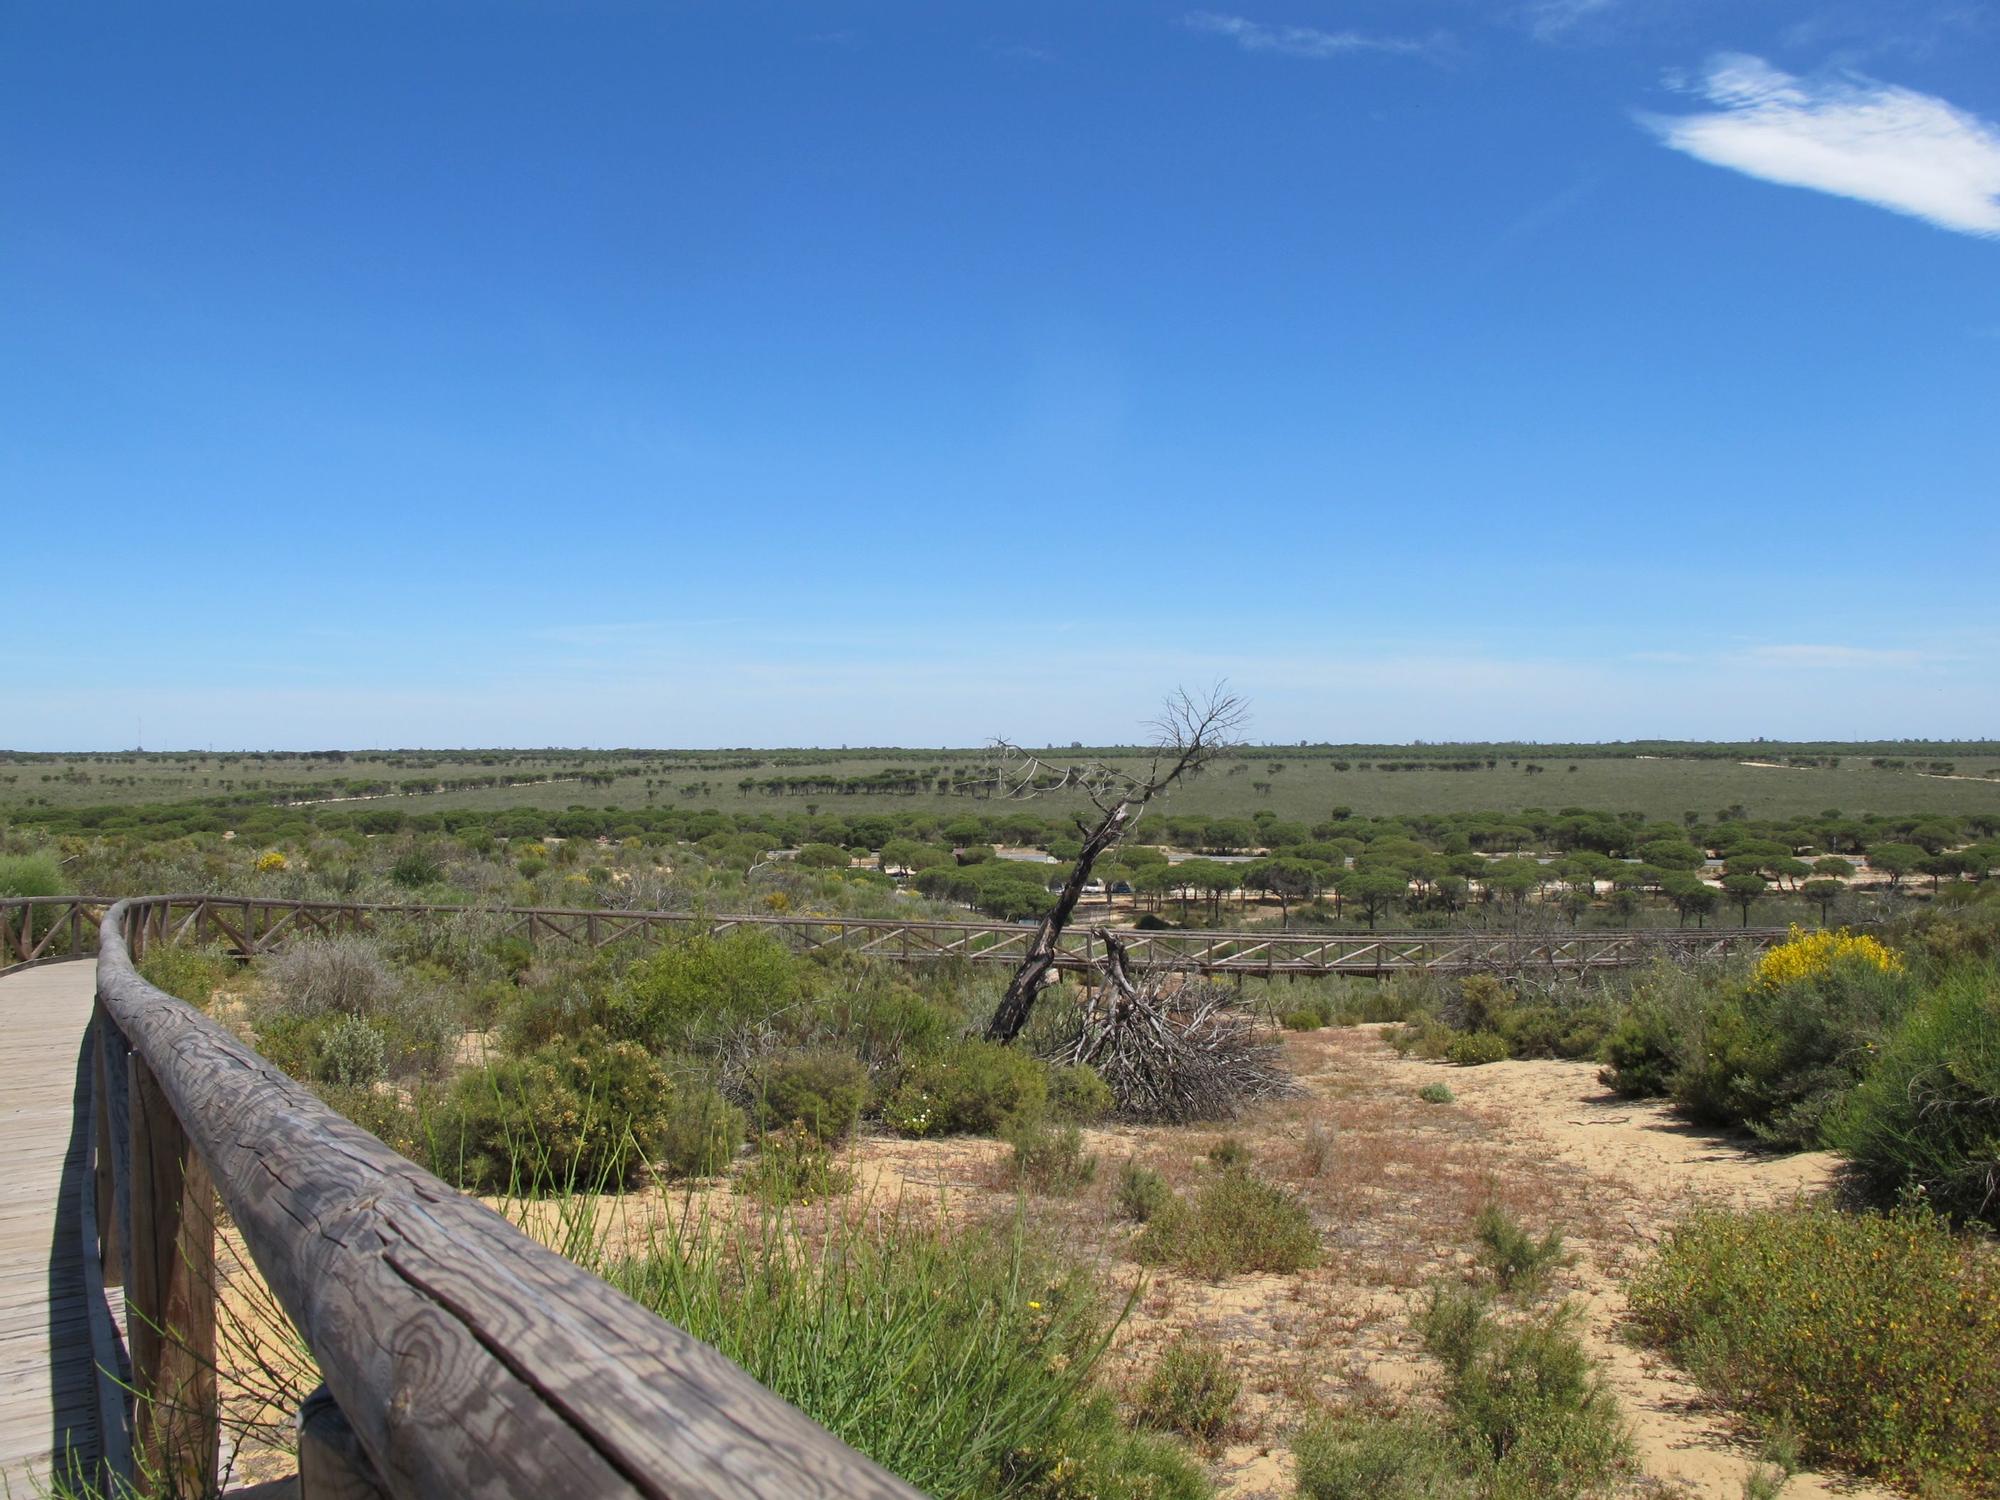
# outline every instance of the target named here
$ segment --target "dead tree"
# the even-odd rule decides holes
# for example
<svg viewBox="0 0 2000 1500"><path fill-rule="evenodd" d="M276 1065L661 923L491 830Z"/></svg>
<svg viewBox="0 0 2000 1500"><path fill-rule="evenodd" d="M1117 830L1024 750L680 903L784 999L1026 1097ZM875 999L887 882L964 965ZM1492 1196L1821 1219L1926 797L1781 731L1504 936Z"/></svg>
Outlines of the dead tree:
<svg viewBox="0 0 2000 1500"><path fill-rule="evenodd" d="M1219 683L1199 701L1182 688L1168 699L1154 728L1149 762L1142 775L1099 761L1060 766L1004 740L995 742L1002 759L997 781L1003 795L1019 799L1063 791L1080 791L1098 812L1096 822L1076 818L1083 846L1049 913L1043 919L986 1030L987 1040L1008 1044L1026 1027L1038 992L1053 974L1059 941L1098 859L1125 838L1149 803L1182 777L1197 772L1219 752L1231 748L1247 717L1243 701Z"/></svg>
<svg viewBox="0 0 2000 1500"><path fill-rule="evenodd" d="M1122 1117L1141 1121L1183 1123L1234 1118L1246 1103L1296 1094L1299 1087L1281 1066L1278 1046L1260 1034L1227 987L1196 977L1134 974L1125 945L1107 929L1096 930L1107 952L1103 967L1107 983L1079 1007L1073 1033L1064 1035L1048 1056L1051 1062L1091 1066L1111 1089Z"/></svg>

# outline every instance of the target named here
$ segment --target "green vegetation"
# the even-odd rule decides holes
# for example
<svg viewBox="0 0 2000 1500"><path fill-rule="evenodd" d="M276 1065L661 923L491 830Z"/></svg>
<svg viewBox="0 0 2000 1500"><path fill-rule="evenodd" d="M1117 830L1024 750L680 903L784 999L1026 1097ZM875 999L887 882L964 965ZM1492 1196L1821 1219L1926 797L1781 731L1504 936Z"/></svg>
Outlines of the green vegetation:
<svg viewBox="0 0 2000 1500"><path fill-rule="evenodd" d="M1169 1343L1134 1397L1134 1418L1141 1426L1178 1434L1207 1449L1219 1444L1234 1417L1241 1391L1241 1380L1231 1369L1225 1352L1211 1341L1198 1335L1184 1334Z"/></svg>
<svg viewBox="0 0 2000 1500"><path fill-rule="evenodd" d="M1389 1418L1355 1413L1331 1415L1308 1426L1294 1442L1300 1500L1556 1500L1609 1493L1629 1459L1629 1444L1617 1408L1574 1334L1575 1315L1563 1307L1501 1319L1481 1291L1435 1284L1418 1322L1426 1351L1442 1365L1441 1417L1412 1412Z"/></svg>
<svg viewBox="0 0 2000 1500"><path fill-rule="evenodd" d="M1973 1494L2000 1495L2000 1262L1991 1243L1953 1234L1942 1219L1920 1203L1885 1214L1850 1214L1830 1205L1752 1214L1701 1212L1678 1227L1632 1289L1632 1308L1649 1334L1734 1405L1795 1426L1808 1455L1916 1487L1947 1482Z"/></svg>
<svg viewBox="0 0 2000 1500"><path fill-rule="evenodd" d="M1288 1275L1319 1262L1320 1241L1309 1210L1290 1191L1238 1167L1218 1171L1189 1198L1172 1195L1153 1210L1133 1248L1141 1261L1169 1265L1188 1274L1214 1280L1251 1272Z"/></svg>
<svg viewBox="0 0 2000 1500"><path fill-rule="evenodd" d="M809 1234L785 1216L741 1227L695 1222L645 1256L602 1267L613 1284L720 1351L853 1446L940 1500L1010 1496L1118 1500L1199 1500L1210 1491L1191 1460L1173 1443L1127 1430L1093 1376L1120 1315L1106 1316L1086 1275L1065 1267L1018 1224L953 1233L937 1222L902 1215L873 1230L843 1219L826 1234Z"/></svg>
<svg viewBox="0 0 2000 1500"><path fill-rule="evenodd" d="M1545 1283L1551 1270L1561 1261L1563 1240L1560 1231L1552 1227L1538 1241L1496 1203L1488 1202L1475 1220L1475 1235L1481 1246L1481 1257L1503 1292L1537 1292Z"/></svg>

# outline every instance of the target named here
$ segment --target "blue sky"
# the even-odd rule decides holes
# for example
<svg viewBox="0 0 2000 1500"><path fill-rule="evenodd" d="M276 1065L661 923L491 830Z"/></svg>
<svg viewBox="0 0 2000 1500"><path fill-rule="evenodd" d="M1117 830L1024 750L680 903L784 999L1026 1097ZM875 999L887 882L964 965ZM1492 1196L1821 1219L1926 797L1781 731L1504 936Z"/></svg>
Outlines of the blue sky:
<svg viewBox="0 0 2000 1500"><path fill-rule="evenodd" d="M110 6L19 0L0 19L0 628L0 746L176 746L918 743L1129 738L1168 688L1225 677L1251 700L1260 739L2000 735L2000 16L1984 5L1906 0L1397 0L1393 4L553 3Z"/></svg>

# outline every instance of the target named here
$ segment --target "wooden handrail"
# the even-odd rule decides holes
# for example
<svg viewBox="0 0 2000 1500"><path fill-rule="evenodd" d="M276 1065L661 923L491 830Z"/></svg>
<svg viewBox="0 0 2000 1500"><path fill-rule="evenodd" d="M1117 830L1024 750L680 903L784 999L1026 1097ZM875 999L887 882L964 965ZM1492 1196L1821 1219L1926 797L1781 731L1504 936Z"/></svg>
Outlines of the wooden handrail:
<svg viewBox="0 0 2000 1500"><path fill-rule="evenodd" d="M129 1319L156 1336L132 1338L139 1458L198 1491L215 1484L212 1237L212 1198L218 1194L270 1290L301 1333L381 1492L394 1496L595 1497L916 1497L918 1493L807 1419L721 1355L550 1250L361 1130L200 1012L148 985L132 967L125 923L147 919L146 902L117 903L104 916L99 935L97 1022L105 1073L125 1059L130 1083L95 1100L99 1141L113 1141L97 1198L115 1221L103 1240L123 1244ZM129 1109L129 1146L114 1143L121 1094Z"/></svg>
<svg viewBox="0 0 2000 1500"><path fill-rule="evenodd" d="M531 941L562 940L601 946L627 937L655 941L662 931L693 928L717 933L747 926L785 934L805 949L846 949L909 964L957 959L978 963L1016 963L1031 927L987 921L758 914L704 914L600 908L458 906L429 903L394 904L179 894L131 898L126 904L138 919L129 932L134 954L150 941L173 937L224 942L246 959L299 937L362 929L382 917L480 915L506 919ZM1711 954L1768 947L1786 938L1787 929L1714 927L1702 929L1595 930L1545 933L1494 931L1312 933L1179 929L1134 931L1134 957L1165 968L1218 975L1347 974L1377 977L1401 970L1586 970L1631 965L1659 953ZM89 953L108 897L0 898L0 971ZM1064 932L1058 968L1095 971L1104 956L1090 926L1080 923Z"/></svg>

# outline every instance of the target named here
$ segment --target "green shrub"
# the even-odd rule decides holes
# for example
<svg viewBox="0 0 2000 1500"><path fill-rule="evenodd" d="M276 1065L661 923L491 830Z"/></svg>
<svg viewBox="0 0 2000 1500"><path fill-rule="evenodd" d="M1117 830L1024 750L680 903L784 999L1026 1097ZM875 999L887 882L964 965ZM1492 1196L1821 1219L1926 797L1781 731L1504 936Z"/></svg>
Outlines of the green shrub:
<svg viewBox="0 0 2000 1500"><path fill-rule="evenodd" d="M1482 1248L1482 1257L1503 1291L1534 1291L1544 1284L1550 1271L1562 1258L1563 1239L1560 1231L1552 1228L1538 1241L1496 1202L1487 1202L1475 1220L1475 1234Z"/></svg>
<svg viewBox="0 0 2000 1500"><path fill-rule="evenodd" d="M870 1091L867 1070L855 1056L827 1049L815 1049L775 1055L761 1061L754 1072L751 1085L753 1115L765 1131L795 1125L824 1143L843 1140L853 1131Z"/></svg>
<svg viewBox="0 0 2000 1500"><path fill-rule="evenodd" d="M1783 985L1732 990L1713 999L1704 1015L1700 1049L1689 1051L1674 1078L1673 1096L1693 1118L1710 1123L1744 1125L1770 1143L1790 1150L1820 1146L1830 1116L1867 1070L1880 1043L1906 1009L1911 981L1903 973L1887 973L1867 963L1844 963L1819 977Z"/></svg>
<svg viewBox="0 0 2000 1500"><path fill-rule="evenodd" d="M517 1193L613 1189L634 1184L663 1139L675 1084L663 1068L639 1045L591 1032L573 1041L558 1041L520 1058L501 1059L461 1076L450 1089L436 1142L441 1174L479 1191Z"/></svg>
<svg viewBox="0 0 2000 1500"><path fill-rule="evenodd" d="M1600 1050L1612 1023L1609 1014L1601 1005L1587 1004L1563 1007L1554 1005L1517 1006L1503 1014L1497 1028L1515 1058L1571 1058L1595 1056Z"/></svg>
<svg viewBox="0 0 2000 1500"><path fill-rule="evenodd" d="M386 1076L386 1038L374 1024L358 1016L341 1015L333 1019L320 1038L312 1076L316 1079L341 1088L356 1089L369 1087Z"/></svg>
<svg viewBox="0 0 2000 1500"><path fill-rule="evenodd" d="M770 1132L761 1139L756 1159L734 1179L736 1191L752 1194L765 1204L775 1206L804 1204L848 1192L854 1184L853 1173L835 1164L827 1142L808 1129L786 1129Z"/></svg>
<svg viewBox="0 0 2000 1500"><path fill-rule="evenodd" d="M1621 1096L1629 1098L1664 1097L1671 1091L1679 1057L1666 1013L1657 1007L1645 1006L1630 1009L1621 1014L1604 1039L1601 1055L1605 1065L1599 1072L1599 1081Z"/></svg>
<svg viewBox="0 0 2000 1500"><path fill-rule="evenodd" d="M1084 1063L1050 1068L1047 1077L1048 1107L1057 1118L1087 1124L1103 1119L1114 1110L1116 1102L1112 1089L1093 1068Z"/></svg>
<svg viewBox="0 0 2000 1500"><path fill-rule="evenodd" d="M1234 1416L1242 1388L1223 1351L1210 1340L1185 1333L1169 1344L1135 1395L1133 1419L1142 1426L1178 1434L1206 1448L1214 1448L1225 1435Z"/></svg>
<svg viewBox="0 0 2000 1500"><path fill-rule="evenodd" d="M709 1050L740 1026L787 1010L806 997L806 966L777 939L755 929L738 929L718 938L701 933L679 938L631 964L610 994L605 1026L612 1035L633 1040L653 1050Z"/></svg>
<svg viewBox="0 0 2000 1500"><path fill-rule="evenodd" d="M1308 1423L1293 1441L1298 1500L1475 1500L1486 1492L1476 1482L1477 1466L1463 1444L1456 1441L1435 1418L1413 1414L1394 1417L1348 1414L1321 1417Z"/></svg>
<svg viewBox="0 0 2000 1500"><path fill-rule="evenodd" d="M1080 1129L1072 1123L1053 1128L1040 1118L1028 1117L1016 1120L1007 1131L1013 1147L1012 1170L1016 1182L1035 1191L1063 1196L1078 1190L1094 1179L1098 1158L1083 1153Z"/></svg>
<svg viewBox="0 0 2000 1500"><path fill-rule="evenodd" d="M1140 1223L1147 1223L1172 1201L1173 1194L1164 1178L1156 1171L1128 1158L1121 1167L1116 1189L1116 1200L1121 1212Z"/></svg>
<svg viewBox="0 0 2000 1500"><path fill-rule="evenodd" d="M1943 1482L1980 1494L2000 1493L2000 1267L1991 1245L1953 1234L1942 1218L1920 1204L1885 1215L1844 1213L1827 1203L1808 1208L1740 1214L1706 1209L1677 1226L1631 1288L1631 1306L1643 1330L1725 1400L1770 1419L1789 1414L1809 1456L1916 1487Z"/></svg>
<svg viewBox="0 0 2000 1500"><path fill-rule="evenodd" d="M176 943L160 943L148 946L136 966L141 977L158 989L200 1009L207 1009L217 992L237 979L241 973L240 964L221 947L198 947Z"/></svg>
<svg viewBox="0 0 2000 1500"><path fill-rule="evenodd" d="M810 1233L786 1220L736 1227L701 1225L665 1238L651 1255L604 1268L613 1284L716 1349L845 1441L937 1500L977 1500L1002 1495L1064 1500L1204 1500L1209 1488L1189 1459L1167 1440L1126 1432L1094 1373L1115 1325L1101 1311L1088 1274L1062 1266L1021 1228L979 1227L956 1234L932 1217L900 1215L839 1217L828 1233Z"/></svg>
<svg viewBox="0 0 2000 1500"><path fill-rule="evenodd" d="M58 896L65 893L65 882L60 864L52 855L45 853L0 855L0 897L29 898Z"/></svg>
<svg viewBox="0 0 2000 1500"><path fill-rule="evenodd" d="M699 1074L678 1077L671 1096L662 1101L655 1152L660 1169L671 1178L699 1178L720 1176L744 1144L745 1117Z"/></svg>
<svg viewBox="0 0 2000 1500"><path fill-rule="evenodd" d="M1446 1060L1457 1066L1468 1067L1485 1065L1506 1060L1512 1055L1505 1039L1495 1032L1481 1031L1460 1034L1451 1041L1445 1054Z"/></svg>
<svg viewBox="0 0 2000 1500"><path fill-rule="evenodd" d="M1213 1280L1250 1271L1288 1275L1317 1263L1321 1250L1309 1210L1287 1190L1241 1169L1222 1172L1200 1186L1191 1200L1172 1195L1152 1217L1134 1245L1141 1261L1171 1265L1185 1272Z"/></svg>
<svg viewBox="0 0 2000 1500"><path fill-rule="evenodd" d="M1441 1082L1425 1084L1418 1092L1418 1097L1424 1102L1434 1104L1449 1104L1455 1102L1456 1096L1449 1086Z"/></svg>
<svg viewBox="0 0 2000 1500"><path fill-rule="evenodd" d="M1047 1103L1047 1069L1038 1060L1012 1047L969 1038L935 1054L915 1060L882 1111L885 1122L902 1133L919 1137L952 1134L995 1134L1016 1117L1041 1114Z"/></svg>
<svg viewBox="0 0 2000 1500"><path fill-rule="evenodd" d="M434 851L427 846L419 845L405 850L392 864L389 874L393 883L405 889L416 889L439 882L444 878L444 868Z"/></svg>
<svg viewBox="0 0 2000 1500"><path fill-rule="evenodd" d="M1232 1135L1224 1137L1212 1144L1206 1154L1206 1159L1212 1166L1225 1170L1248 1167L1253 1159L1247 1145L1238 1137Z"/></svg>
<svg viewBox="0 0 2000 1500"><path fill-rule="evenodd" d="M1480 1294L1436 1284L1418 1321L1427 1351L1444 1364L1446 1423L1481 1475L1480 1490L1494 1495L1577 1496L1603 1491L1629 1459L1629 1440L1615 1402L1574 1333L1575 1310L1564 1305L1511 1323L1496 1320Z"/></svg>
<svg viewBox="0 0 2000 1500"><path fill-rule="evenodd" d="M1831 1139L1853 1161L1860 1183L1879 1201L1888 1202L1912 1187L1922 1190L1937 1208L1957 1218L2000 1225L2000 977L1991 969L1964 968L1948 976L1922 998L1882 1050L1870 1074L1840 1108L1830 1126Z"/></svg>
<svg viewBox="0 0 2000 1500"><path fill-rule="evenodd" d="M1574 1315L1560 1308L1510 1325L1495 1321L1482 1294L1435 1284L1418 1321L1427 1351L1443 1364L1443 1418L1413 1412L1388 1418L1353 1412L1314 1420L1295 1439L1299 1496L1304 1500L1560 1500L1613 1493L1631 1452L1618 1410L1573 1333Z"/></svg>
<svg viewBox="0 0 2000 1500"><path fill-rule="evenodd" d="M1318 1030L1328 1024L1326 1018L1316 1008L1301 1008L1284 1012L1280 1018L1280 1025L1287 1030L1300 1032Z"/></svg>

